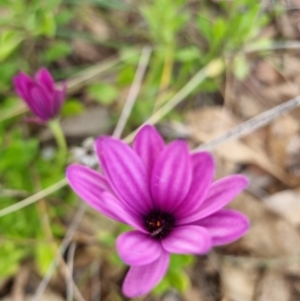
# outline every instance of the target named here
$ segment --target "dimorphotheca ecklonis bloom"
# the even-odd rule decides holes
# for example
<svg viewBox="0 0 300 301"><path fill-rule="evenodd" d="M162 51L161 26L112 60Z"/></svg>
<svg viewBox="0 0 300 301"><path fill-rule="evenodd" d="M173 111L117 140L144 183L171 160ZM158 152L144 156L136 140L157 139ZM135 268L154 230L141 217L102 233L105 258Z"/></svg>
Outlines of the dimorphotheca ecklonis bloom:
<svg viewBox="0 0 300 301"><path fill-rule="evenodd" d="M13 79L14 86L17 93L23 100L31 111L38 117L38 121L44 123L49 121L54 118L58 115L63 104L65 100L66 94L66 86L64 85L61 90L57 89L55 86L54 80L48 70L42 67L35 75L33 79L22 71Z"/></svg>
<svg viewBox="0 0 300 301"><path fill-rule="evenodd" d="M132 148L120 140L109 137L99 137L94 144L104 175L86 167L78 165L70 165L67 170L67 177L71 186L79 196L95 209L113 219L131 226L136 229L119 235L116 245L119 256L125 263L131 266L123 284L123 293L129 297L135 297L149 292L164 276L168 268L170 253L185 254L205 254L214 246L229 243L241 237L247 230L249 225L246 217L238 212L222 208L227 204L248 185L247 179L240 175L232 175L212 183L215 171L213 157L208 152L201 152L190 154L186 142L182 140L177 140L165 145L162 139L153 127L147 125L142 128L135 137Z"/></svg>

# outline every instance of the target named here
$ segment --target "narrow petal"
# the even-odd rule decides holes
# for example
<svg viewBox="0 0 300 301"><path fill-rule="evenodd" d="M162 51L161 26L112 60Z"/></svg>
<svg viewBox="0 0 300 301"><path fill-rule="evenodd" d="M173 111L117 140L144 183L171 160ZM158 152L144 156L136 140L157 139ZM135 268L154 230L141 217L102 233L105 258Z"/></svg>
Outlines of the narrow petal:
<svg viewBox="0 0 300 301"><path fill-rule="evenodd" d="M137 266L144 265L148 264L158 259L162 253L162 249L161 245L159 241L152 238L149 234L143 233L139 231L131 231L122 234L117 238L116 245L118 253L120 257L126 264L131 265Z"/></svg>
<svg viewBox="0 0 300 301"><path fill-rule="evenodd" d="M26 74L23 72L21 72L13 78L14 87L18 95L28 104L28 102L30 99L29 93L30 89L36 85L34 81Z"/></svg>
<svg viewBox="0 0 300 301"><path fill-rule="evenodd" d="M200 219L210 215L216 212L224 207L230 202L243 190L248 186L248 182L247 178L241 175L231 175L214 182L211 186L207 196L202 204L198 210L188 216L184 216L178 220L178 224L184 224L192 222Z"/></svg>
<svg viewBox="0 0 300 301"><path fill-rule="evenodd" d="M183 201L189 191L192 178L192 167L187 145L185 141L178 140L169 144L159 155L154 166L151 178L151 191L155 205L160 209L166 211L172 211Z"/></svg>
<svg viewBox="0 0 300 301"><path fill-rule="evenodd" d="M158 156L163 149L165 145L163 140L160 135L153 126L147 125L141 128L135 137L133 143L133 148L140 157L145 165L147 170L150 175L155 162Z"/></svg>
<svg viewBox="0 0 300 301"><path fill-rule="evenodd" d="M230 243L238 239L244 235L247 231L249 227L249 221L247 217L240 213L236 211L223 209L195 223L207 229L212 237L212 242L214 246L222 245Z"/></svg>
<svg viewBox="0 0 300 301"><path fill-rule="evenodd" d="M37 83L47 89L48 93L53 93L55 88L54 80L53 80L52 76L49 71L45 68L41 68L35 75L35 79Z"/></svg>
<svg viewBox="0 0 300 301"><path fill-rule="evenodd" d="M53 100L55 104L55 115L59 115L58 114L66 99L67 87L67 86L66 82L63 82L62 87L61 89L56 89L53 95Z"/></svg>
<svg viewBox="0 0 300 301"><path fill-rule="evenodd" d="M123 288L122 289L124 294L129 298L135 298L142 295L149 293L162 279L167 271L169 263L169 254L166 252L162 252L160 257L155 261L149 264L141 266L132 266L127 274L123 284Z"/></svg>
<svg viewBox="0 0 300 301"><path fill-rule="evenodd" d="M52 107L51 96L46 91L46 90L41 87L35 86L37 87L33 87L30 91L29 98L30 96L30 102L27 104L29 105L31 110L38 116L43 119L48 120L52 118L53 116L52 111Z"/></svg>
<svg viewBox="0 0 300 301"><path fill-rule="evenodd" d="M211 238L208 231L204 228L199 226L193 225L188 225L175 228L166 238L162 240L162 246L167 252L179 254L205 254L210 250L211 246Z"/></svg>
<svg viewBox="0 0 300 301"><path fill-rule="evenodd" d="M179 217L184 216L188 216L197 210L200 206L204 200L211 185L214 175L215 166L214 164L214 160L210 153L206 152L200 152L191 155L191 160L193 168L192 183L188 194L185 199L181 204L175 211L175 214Z"/></svg>
<svg viewBox="0 0 300 301"><path fill-rule="evenodd" d="M95 171L87 167L75 164L71 165L67 168L66 176L70 185L75 192L89 205L98 211L112 219L131 225L139 229L142 227L138 217L134 216L130 211L126 210L120 201L116 198L108 191L109 187L105 178Z"/></svg>
<svg viewBox="0 0 300 301"><path fill-rule="evenodd" d="M152 201L149 189L149 178L146 169L138 155L126 144L119 140L108 137L101 137L96 140L95 146L97 154L100 160L102 167L111 187L129 209L134 212L138 211L142 213L152 209Z"/></svg>

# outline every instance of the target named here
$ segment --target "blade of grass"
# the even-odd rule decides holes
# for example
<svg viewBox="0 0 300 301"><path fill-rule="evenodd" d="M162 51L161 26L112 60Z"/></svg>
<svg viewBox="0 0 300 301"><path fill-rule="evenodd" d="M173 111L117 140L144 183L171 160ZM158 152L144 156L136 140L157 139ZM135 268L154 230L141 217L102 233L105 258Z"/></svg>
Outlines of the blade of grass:
<svg viewBox="0 0 300 301"><path fill-rule="evenodd" d="M21 209L38 201L53 193L67 185L67 181L65 177L64 179L61 180L52 185L45 189L40 191L37 193L15 204L1 210L0 211L0 217L4 216L11 213Z"/></svg>
<svg viewBox="0 0 300 301"><path fill-rule="evenodd" d="M137 97L148 65L150 58L152 50L150 46L145 46L142 51L142 52L135 75L133 83L130 88L124 107L120 116L117 124L113 133L114 138L115 137L121 137L121 135L123 131L133 107Z"/></svg>
<svg viewBox="0 0 300 301"><path fill-rule="evenodd" d="M66 278L67 284L67 301L73 301L73 292L74 288L73 281L73 274L74 258L76 247L76 243L71 243L68 254L68 260L67 264L69 272L69 275L67 275L67 280Z"/></svg>
<svg viewBox="0 0 300 301"><path fill-rule="evenodd" d="M167 114L195 90L195 88L201 84L206 78L210 77L214 77L218 75L222 72L223 68L223 62L219 59L217 59L212 61L205 67L196 73L192 79L180 90L164 105L158 110L146 121L137 129L129 135L124 139L126 142L130 142L133 138L139 129L146 124L154 124L156 123Z"/></svg>
<svg viewBox="0 0 300 301"><path fill-rule="evenodd" d="M73 235L77 228L86 210L86 204L83 202L81 202L77 211L76 212L74 217L60 246L59 251L49 267L47 272L45 276L39 285L34 296L33 295L32 301L39 301L44 292L54 272L63 253L65 253L65 252L73 237ZM78 293L75 286L73 286L75 294L76 292Z"/></svg>

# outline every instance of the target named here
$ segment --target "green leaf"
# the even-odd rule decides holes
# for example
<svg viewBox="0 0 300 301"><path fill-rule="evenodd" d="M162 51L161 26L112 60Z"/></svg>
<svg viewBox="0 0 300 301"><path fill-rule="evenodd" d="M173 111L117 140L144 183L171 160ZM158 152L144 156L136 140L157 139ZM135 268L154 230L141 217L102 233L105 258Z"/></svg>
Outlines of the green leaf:
<svg viewBox="0 0 300 301"><path fill-rule="evenodd" d="M81 114L84 110L84 105L79 100L74 98L75 99L70 99L66 102L65 103L62 109L62 116L66 117L67 116L72 116Z"/></svg>
<svg viewBox="0 0 300 301"><path fill-rule="evenodd" d="M134 48L127 48L129 47L122 49L120 55L121 60L129 64L137 64L137 63L139 60L141 53L142 52L138 49Z"/></svg>
<svg viewBox="0 0 300 301"><path fill-rule="evenodd" d="M68 24L74 17L74 12L70 10L62 10L57 14L55 15L55 19L57 26L62 26Z"/></svg>
<svg viewBox="0 0 300 301"><path fill-rule="evenodd" d="M170 269L167 275L168 280L172 286L178 290L178 291L183 292L187 290L191 286L191 282L189 278L185 272L181 270L174 270Z"/></svg>
<svg viewBox="0 0 300 301"><path fill-rule="evenodd" d="M54 252L50 244L38 244L35 249L36 257L36 262L38 270L41 275L45 275L56 254Z"/></svg>
<svg viewBox="0 0 300 301"><path fill-rule="evenodd" d="M112 264L116 266L124 266L124 263L123 262L119 257L116 252L111 252L111 254L109 256L109 260L111 263Z"/></svg>
<svg viewBox="0 0 300 301"><path fill-rule="evenodd" d="M240 80L242 80L246 78L249 73L249 65L245 57L246 56L236 56L233 63L233 70L236 77Z"/></svg>
<svg viewBox="0 0 300 301"><path fill-rule="evenodd" d="M117 89L112 85L108 84L102 84L104 83L100 84L94 84L88 87L88 92L90 95L92 97L98 102L105 105L109 105L111 104L117 99L118 95L119 94Z"/></svg>
<svg viewBox="0 0 300 301"><path fill-rule="evenodd" d="M175 57L178 61L183 62L190 62L195 60L199 60L199 58L201 54L199 49L193 46L189 46L191 47L188 47L181 49L177 51Z"/></svg>
<svg viewBox="0 0 300 301"><path fill-rule="evenodd" d="M39 35L43 35L47 37L54 37L56 30L56 24L53 12L49 11L42 11L37 15L38 19L38 25L37 23L38 28L38 31L37 31Z"/></svg>
<svg viewBox="0 0 300 301"><path fill-rule="evenodd" d="M168 278L166 277L164 277L160 283L153 289L152 293L157 296L159 296L165 293L169 290L171 285Z"/></svg>
<svg viewBox="0 0 300 301"><path fill-rule="evenodd" d="M212 39L212 23L206 18L202 16L199 16L197 19L197 21L198 27L200 31L204 37L209 43Z"/></svg>
<svg viewBox="0 0 300 301"><path fill-rule="evenodd" d="M194 261L194 256L190 255L184 255L172 254L171 256L170 267L174 269L180 268L192 265Z"/></svg>
<svg viewBox="0 0 300 301"><path fill-rule="evenodd" d="M55 44L46 49L43 55L43 59L48 63L50 63L60 59L68 56L72 51L72 47L71 47L70 43L69 43L62 41L57 41L59 42L55 42Z"/></svg>
<svg viewBox="0 0 300 301"><path fill-rule="evenodd" d="M134 79L135 73L135 69L133 66L127 65L118 73L118 76L117 81L120 86L126 86L132 83Z"/></svg>
<svg viewBox="0 0 300 301"><path fill-rule="evenodd" d="M19 266L19 260L25 256L26 252L24 249L18 248L16 247L14 243L7 241L4 242L1 242L0 251L0 257L6 259L0 261L0 277L9 276L15 274Z"/></svg>
<svg viewBox="0 0 300 301"><path fill-rule="evenodd" d="M0 61L2 61L4 60L17 48L24 38L22 34L18 32L14 31L11 30L11 31L8 30L3 32L2 33L0 36Z"/></svg>

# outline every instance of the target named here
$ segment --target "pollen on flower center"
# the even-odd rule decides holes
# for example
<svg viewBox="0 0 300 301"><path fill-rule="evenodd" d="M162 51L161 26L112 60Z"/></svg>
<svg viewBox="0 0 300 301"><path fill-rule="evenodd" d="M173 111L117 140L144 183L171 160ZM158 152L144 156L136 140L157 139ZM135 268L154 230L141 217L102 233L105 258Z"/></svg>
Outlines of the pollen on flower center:
<svg viewBox="0 0 300 301"><path fill-rule="evenodd" d="M173 215L169 213L160 211L158 210L154 210L144 217L144 219L145 227L151 235L153 237L157 239L161 239L164 238L171 232L173 228L175 223L175 219Z"/></svg>

